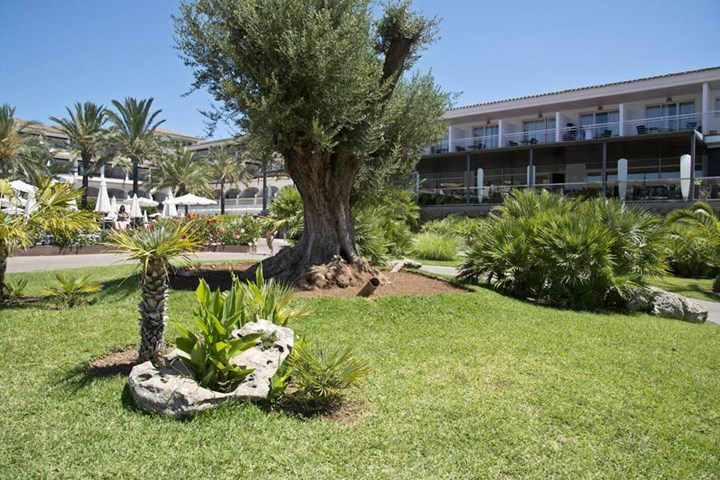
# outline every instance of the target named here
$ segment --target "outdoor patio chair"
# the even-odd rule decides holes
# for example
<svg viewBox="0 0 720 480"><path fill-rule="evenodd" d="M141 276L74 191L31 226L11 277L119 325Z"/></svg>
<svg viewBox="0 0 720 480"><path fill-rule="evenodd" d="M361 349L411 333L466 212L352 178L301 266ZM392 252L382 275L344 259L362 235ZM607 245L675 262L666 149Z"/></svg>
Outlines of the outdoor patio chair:
<svg viewBox="0 0 720 480"><path fill-rule="evenodd" d="M514 146L518 146L518 142L511 140L508 141L509 146L513 147Z"/></svg>
<svg viewBox="0 0 720 480"><path fill-rule="evenodd" d="M612 133L612 130L608 129L604 129L604 130L601 135L601 138L607 138L611 137Z"/></svg>
<svg viewBox="0 0 720 480"><path fill-rule="evenodd" d="M647 132L646 126L644 125L637 125L636 127L638 136L639 135L645 135Z"/></svg>

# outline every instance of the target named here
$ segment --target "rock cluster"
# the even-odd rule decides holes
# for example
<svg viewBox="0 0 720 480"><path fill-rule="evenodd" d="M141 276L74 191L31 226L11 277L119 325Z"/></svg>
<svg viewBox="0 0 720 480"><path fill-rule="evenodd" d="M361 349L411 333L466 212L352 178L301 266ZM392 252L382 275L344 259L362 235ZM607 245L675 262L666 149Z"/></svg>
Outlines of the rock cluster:
<svg viewBox="0 0 720 480"><path fill-rule="evenodd" d="M681 320L693 323L701 323L707 321L708 311L703 306L683 296L656 288L652 287L644 289L636 289L630 296L628 300L628 310L632 312L646 312L661 317Z"/></svg>
<svg viewBox="0 0 720 480"><path fill-rule="evenodd" d="M248 334L262 332L263 336L255 346L232 359L231 363L255 370L244 379L233 392L227 393L217 392L200 386L177 356L171 352L166 358L168 366L156 367L150 361L133 367L128 380L130 392L137 406L146 411L181 418L209 409L230 400L240 400L261 401L268 398L271 379L293 348L294 333L291 329L278 326L265 320L245 324L241 329L232 332L234 336L239 338Z"/></svg>

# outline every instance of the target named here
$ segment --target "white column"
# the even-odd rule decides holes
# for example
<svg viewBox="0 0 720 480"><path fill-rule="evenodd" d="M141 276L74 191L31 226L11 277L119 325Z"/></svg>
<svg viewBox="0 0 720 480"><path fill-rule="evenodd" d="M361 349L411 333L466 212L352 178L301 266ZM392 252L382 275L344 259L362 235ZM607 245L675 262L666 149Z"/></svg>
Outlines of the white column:
<svg viewBox="0 0 720 480"><path fill-rule="evenodd" d="M500 119L498 122L498 146L501 148L507 146L507 143L504 138L505 132L505 124L504 120Z"/></svg>
<svg viewBox="0 0 720 480"><path fill-rule="evenodd" d="M690 155L685 154L680 157L680 178L681 190L683 199L687 201L689 196L691 185L690 186L691 178L691 161L692 159Z"/></svg>
<svg viewBox="0 0 720 480"><path fill-rule="evenodd" d="M710 118L711 116L709 112L711 112L713 107L712 104L712 99L711 92L709 84L706 81L702 86L702 117L701 121L702 129L702 133L707 134L710 129Z"/></svg>
<svg viewBox="0 0 720 480"><path fill-rule="evenodd" d="M555 142L557 143L561 142L562 137L561 132L561 113L559 112L555 112Z"/></svg>
<svg viewBox="0 0 720 480"><path fill-rule="evenodd" d="M618 188L619 198L621 201L625 201L625 199L627 188L628 162L628 159L622 158L617 161L617 166Z"/></svg>
<svg viewBox="0 0 720 480"><path fill-rule="evenodd" d="M451 124L448 128L448 144L447 149L448 147L448 152L451 152L453 149L453 128Z"/></svg>
<svg viewBox="0 0 720 480"><path fill-rule="evenodd" d="M478 168L477 171L477 185L478 203L482 203L484 195L484 169L482 168Z"/></svg>
<svg viewBox="0 0 720 480"><path fill-rule="evenodd" d="M622 136L621 137L626 135L626 130L625 126L626 118L625 106L624 103L620 103L619 106L619 136Z"/></svg>

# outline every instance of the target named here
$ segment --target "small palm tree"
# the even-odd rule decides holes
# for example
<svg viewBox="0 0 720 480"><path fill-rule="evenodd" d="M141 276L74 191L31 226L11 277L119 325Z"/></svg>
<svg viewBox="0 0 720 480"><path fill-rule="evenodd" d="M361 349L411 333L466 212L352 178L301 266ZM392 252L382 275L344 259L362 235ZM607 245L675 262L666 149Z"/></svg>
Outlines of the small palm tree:
<svg viewBox="0 0 720 480"><path fill-rule="evenodd" d="M210 174L206 164L195 159L195 153L184 147L173 151L168 155L157 156L153 163L153 173L149 183L153 187L158 189L169 188L177 196L193 193L200 195L212 195L212 190L208 182Z"/></svg>
<svg viewBox="0 0 720 480"><path fill-rule="evenodd" d="M124 103L115 100L111 101L117 111L106 111L107 117L113 125L111 129L110 144L117 158L127 158L132 162L133 185L133 194L138 194L138 172L140 162L146 159L152 159L158 150L158 145L154 134L156 129L166 120L155 121L162 110L151 111L153 98L138 101L134 98L125 98Z"/></svg>
<svg viewBox="0 0 720 480"><path fill-rule="evenodd" d="M76 102L74 112L67 108L69 118L62 118L50 117L68 137L72 151L73 158L80 156L82 167L82 186L83 190L81 204L83 208L87 208L89 177L103 163L100 159L100 153L104 133L103 126L107 119L105 108L90 102L81 103Z"/></svg>
<svg viewBox="0 0 720 480"><path fill-rule="evenodd" d="M241 159L238 150L226 146L222 146L210 149L209 158L209 167L211 176L220 184L220 198L221 214L225 214L225 184L231 185L237 183L241 183L247 187L252 179L252 176L248 170L246 165Z"/></svg>
<svg viewBox="0 0 720 480"><path fill-rule="evenodd" d="M14 249L26 248L32 245L35 237L39 232L49 233L55 236L71 238L97 226L95 218L91 213L70 209L71 205L79 198L81 191L74 189L71 185L59 183L52 184L50 179L46 179L39 188L36 194L36 205L29 217L22 215L10 216L0 212L0 300L4 301L4 280L7 264L7 258ZM4 196L12 194L6 181L0 179L0 191Z"/></svg>
<svg viewBox="0 0 720 480"><path fill-rule="evenodd" d="M38 183L39 178L47 175L48 171L47 162L52 159L47 146L40 135L33 134L28 130L37 122L21 122L14 118L15 108L3 103L0 107L0 178L9 178L15 176L32 183Z"/></svg>
<svg viewBox="0 0 720 480"><path fill-rule="evenodd" d="M203 241L190 223L182 224L169 222L152 231L141 230L132 232L119 231L113 233L112 242L118 247L120 252L127 253L131 259L139 261L141 268L141 293L142 299L139 305L141 338L138 358L138 362L157 361L164 348L164 330L167 320L166 310L168 291L168 269L170 261L176 257L187 258L187 254L198 249Z"/></svg>

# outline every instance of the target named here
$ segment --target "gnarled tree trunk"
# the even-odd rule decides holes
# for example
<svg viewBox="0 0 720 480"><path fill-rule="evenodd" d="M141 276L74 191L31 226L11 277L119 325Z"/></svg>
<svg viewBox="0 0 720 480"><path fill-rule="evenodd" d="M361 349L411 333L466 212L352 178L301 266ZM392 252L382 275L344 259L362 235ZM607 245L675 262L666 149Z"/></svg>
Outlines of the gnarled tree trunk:
<svg viewBox="0 0 720 480"><path fill-rule="evenodd" d="M139 364L150 360L155 364L159 358L165 346L164 341L164 330L167 319L166 314L166 305L168 293L168 286L166 270L162 262L157 260L149 262L143 275L141 289L142 300L139 304L141 335L141 340L138 359Z"/></svg>
<svg viewBox="0 0 720 480"><path fill-rule="evenodd" d="M365 275L372 272L369 263L357 253L350 203L350 198L355 178L362 164L362 158L324 153L320 153L307 157L299 157L292 151L283 151L287 171L295 183L302 197L304 209L304 230L301 238L294 246L281 250L278 254L263 261L263 273L268 277L297 284L302 288L341 286L345 287L367 280ZM328 265L323 271L313 267ZM247 275L254 275L253 271L248 271Z"/></svg>

